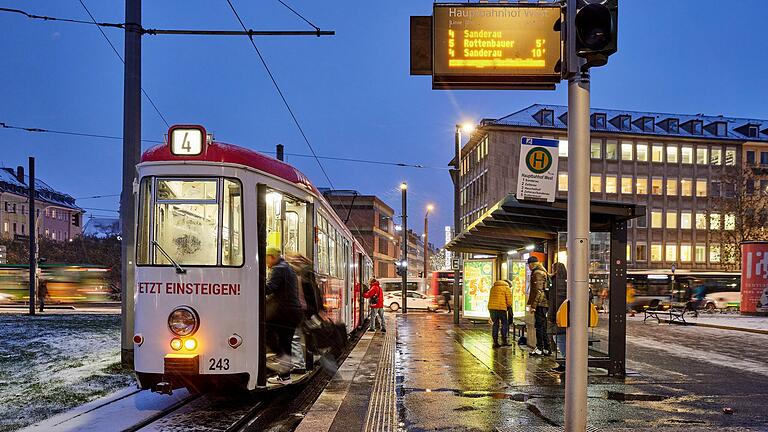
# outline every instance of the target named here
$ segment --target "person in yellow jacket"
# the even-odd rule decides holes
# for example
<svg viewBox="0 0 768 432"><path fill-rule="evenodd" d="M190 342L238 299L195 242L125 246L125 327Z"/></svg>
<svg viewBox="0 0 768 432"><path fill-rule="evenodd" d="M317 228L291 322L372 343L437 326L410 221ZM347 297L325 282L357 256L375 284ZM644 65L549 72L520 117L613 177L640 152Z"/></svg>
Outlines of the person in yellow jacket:
<svg viewBox="0 0 768 432"><path fill-rule="evenodd" d="M512 296L511 287L507 281L499 280L492 285L489 296L488 308L492 322L493 349L502 346L509 346L508 341L509 325L507 313L508 309L512 307ZM501 324L502 342L500 346L498 338L499 328Z"/></svg>

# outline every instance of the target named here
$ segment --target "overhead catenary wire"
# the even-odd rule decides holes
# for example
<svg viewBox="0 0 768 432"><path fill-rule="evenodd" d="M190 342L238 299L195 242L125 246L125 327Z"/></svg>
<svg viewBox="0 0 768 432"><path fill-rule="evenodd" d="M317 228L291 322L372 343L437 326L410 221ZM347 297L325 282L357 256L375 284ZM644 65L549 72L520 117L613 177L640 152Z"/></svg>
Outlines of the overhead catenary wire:
<svg viewBox="0 0 768 432"><path fill-rule="evenodd" d="M320 28L311 22L306 18L282 0L276 0L296 15L301 19L314 28L318 31L320 31Z"/></svg>
<svg viewBox="0 0 768 432"><path fill-rule="evenodd" d="M32 19L48 21L55 21L80 24L95 25L99 27L109 27L125 29L125 23L120 23L98 22L64 18L32 14L19 9L5 8L0 7L0 12L4 12L20 14Z"/></svg>
<svg viewBox="0 0 768 432"><path fill-rule="evenodd" d="M170 128L170 125L153 100L142 86L141 90L144 95L155 111L168 128ZM125 62L123 58L109 38L104 31L101 26L97 26L97 28L106 41L117 56L124 65ZM97 22L95 18L83 1L84 0L79 0L79 2L85 10L95 25Z"/></svg>
<svg viewBox="0 0 768 432"><path fill-rule="evenodd" d="M26 127L11 125L4 122L0 122L0 128L18 130L35 133L47 133L72 136L118 140L122 141L123 137L119 136L115 136L98 134L78 132L67 131L47 129L35 127ZM141 142L156 143L162 144L164 141L141 139Z"/></svg>

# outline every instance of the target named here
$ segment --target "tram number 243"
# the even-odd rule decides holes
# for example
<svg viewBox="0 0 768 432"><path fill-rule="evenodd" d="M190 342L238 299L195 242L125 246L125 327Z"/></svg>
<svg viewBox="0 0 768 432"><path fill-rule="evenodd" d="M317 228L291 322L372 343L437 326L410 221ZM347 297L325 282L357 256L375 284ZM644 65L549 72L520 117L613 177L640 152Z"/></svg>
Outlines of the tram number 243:
<svg viewBox="0 0 768 432"><path fill-rule="evenodd" d="M229 370L230 366L230 362L228 358L209 358L209 370Z"/></svg>

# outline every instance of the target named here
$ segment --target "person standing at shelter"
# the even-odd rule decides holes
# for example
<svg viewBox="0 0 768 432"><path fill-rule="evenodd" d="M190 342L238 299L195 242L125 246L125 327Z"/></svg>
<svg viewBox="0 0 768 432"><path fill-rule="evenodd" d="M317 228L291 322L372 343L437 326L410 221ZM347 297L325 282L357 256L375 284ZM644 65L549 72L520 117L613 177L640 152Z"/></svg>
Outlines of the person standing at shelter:
<svg viewBox="0 0 768 432"><path fill-rule="evenodd" d="M448 290L444 290L441 294L443 298L444 303L444 307L446 308L448 313L452 313L451 304L451 294Z"/></svg>
<svg viewBox="0 0 768 432"><path fill-rule="evenodd" d="M267 299L266 327L270 335L272 350L277 354L268 366L279 374L275 377L270 377L268 381L275 384L287 384L291 382L291 377L290 373L293 367L291 352L294 333L302 318L302 307L299 299L297 275L288 263L283 259L280 249L270 245L266 251L266 263L270 270L265 292Z"/></svg>
<svg viewBox="0 0 768 432"><path fill-rule="evenodd" d="M547 322L548 302L546 292L549 276L547 272L539 262L538 257L532 256L527 261L529 267L531 271L530 284L530 290L527 304L534 314L536 337L536 349L530 354L535 355L551 355L547 332Z"/></svg>
<svg viewBox="0 0 768 432"><path fill-rule="evenodd" d="M550 305L549 312L550 324L553 328L555 341L556 346L563 358L566 356L566 328L557 326L556 319L557 312L567 298L567 273L566 266L560 262L554 262L552 275L553 285L550 295ZM557 366L553 371L562 373L565 372L565 366L563 362Z"/></svg>
<svg viewBox="0 0 768 432"><path fill-rule="evenodd" d="M369 283L370 287L363 295L363 297L369 299L370 303L370 324L369 331L375 331L377 317L380 323L381 332L386 332L386 328L383 311L383 291L379 283L375 278L371 278Z"/></svg>
<svg viewBox="0 0 768 432"><path fill-rule="evenodd" d="M488 307L491 319L493 323L492 326L493 348L497 348L508 345L509 322L507 317L508 309L512 307L512 294L510 285L505 280L497 280L490 289ZM501 328L502 343L499 344L498 336L500 324Z"/></svg>

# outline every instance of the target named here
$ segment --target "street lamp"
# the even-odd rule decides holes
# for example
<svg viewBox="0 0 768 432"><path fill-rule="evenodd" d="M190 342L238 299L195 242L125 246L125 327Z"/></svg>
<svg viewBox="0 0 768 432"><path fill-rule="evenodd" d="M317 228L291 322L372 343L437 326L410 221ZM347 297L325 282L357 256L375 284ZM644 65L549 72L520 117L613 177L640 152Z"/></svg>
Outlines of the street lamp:
<svg viewBox="0 0 768 432"><path fill-rule="evenodd" d="M424 219L424 273L425 283L427 280L428 270L428 218L429 214L435 207L431 204L426 205L426 211Z"/></svg>
<svg viewBox="0 0 768 432"><path fill-rule="evenodd" d="M403 181L400 185L402 196L402 231L401 238L403 239L401 247L402 247L402 258L404 270L401 276L401 296L403 309L402 311L403 315L407 314L407 274L408 246L407 212L407 183Z"/></svg>
<svg viewBox="0 0 768 432"><path fill-rule="evenodd" d="M463 125L455 124L455 148L454 169L450 172L454 183L454 237L458 235L461 231L461 209L460 198L461 176L461 132L462 130L470 136L476 127L471 123L466 122ZM459 324L459 295L460 273L460 268L454 270L454 290L453 294L454 308L454 315L453 320L454 324ZM461 253L456 253L456 257L461 264Z"/></svg>

